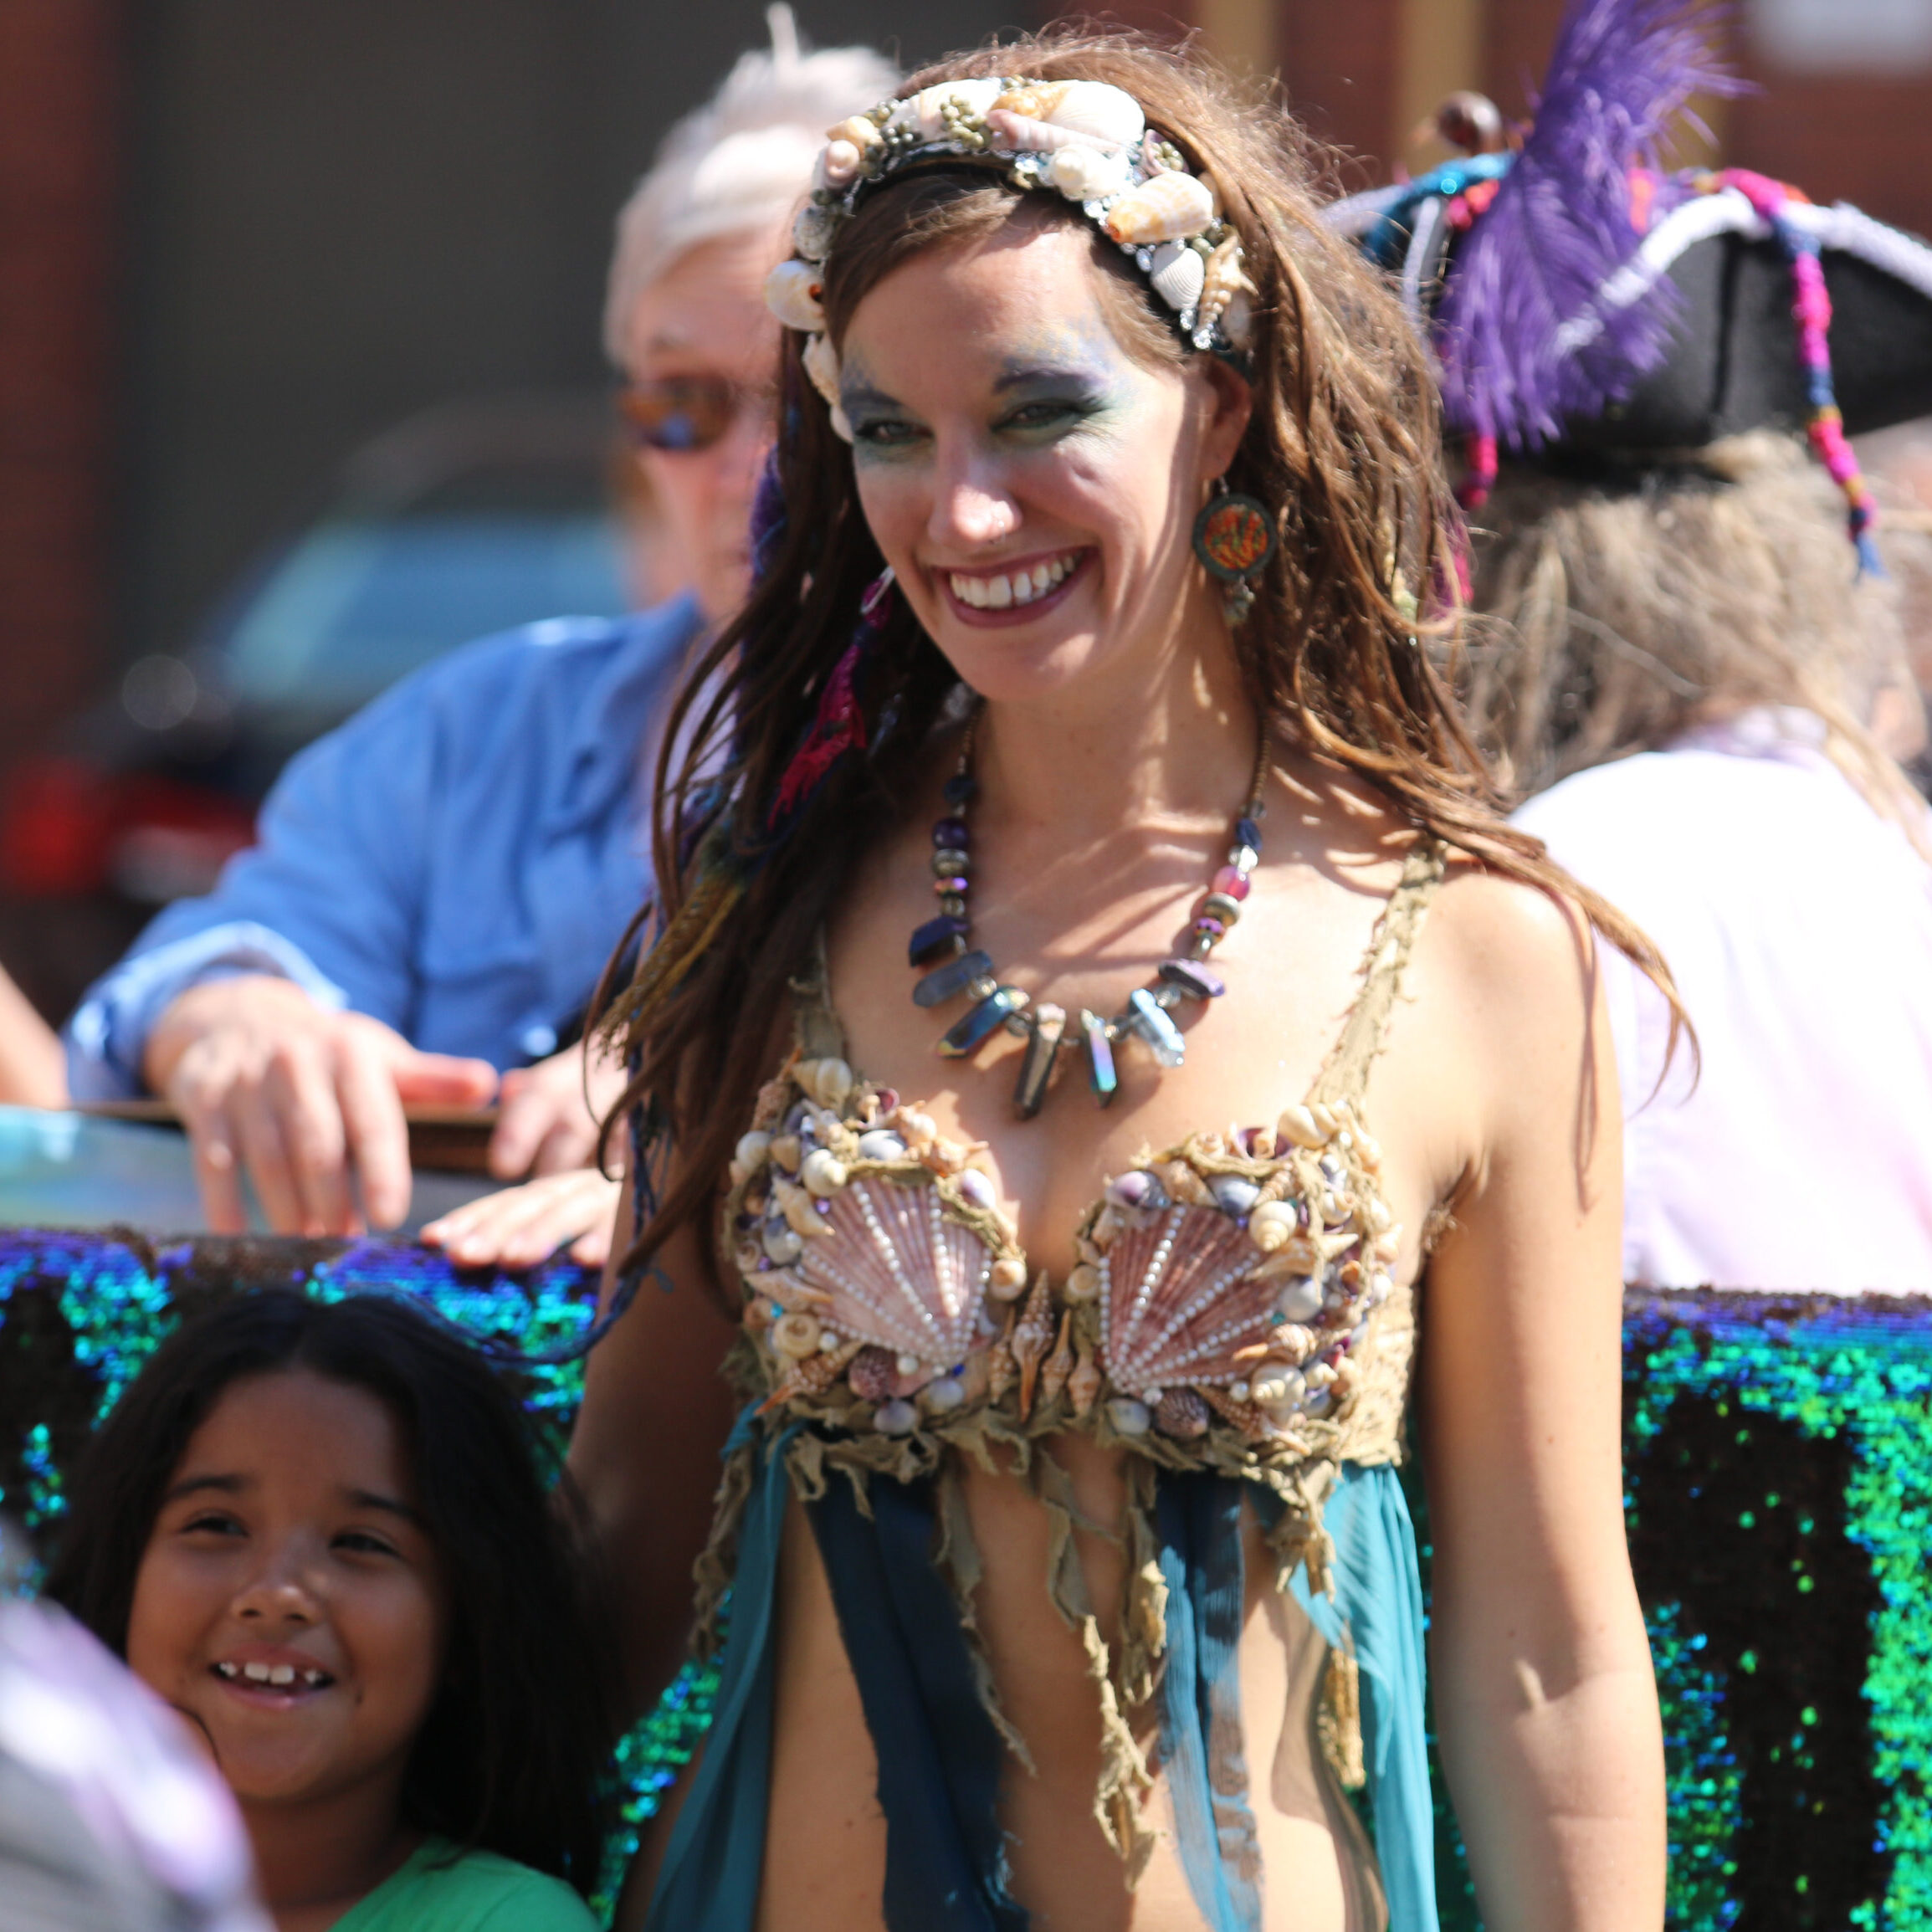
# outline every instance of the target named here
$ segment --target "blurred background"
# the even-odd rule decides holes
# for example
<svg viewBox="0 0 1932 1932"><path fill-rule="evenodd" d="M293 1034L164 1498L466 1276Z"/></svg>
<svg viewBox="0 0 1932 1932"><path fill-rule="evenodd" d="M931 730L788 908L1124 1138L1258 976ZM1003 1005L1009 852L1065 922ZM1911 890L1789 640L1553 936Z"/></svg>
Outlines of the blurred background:
<svg viewBox="0 0 1932 1932"><path fill-rule="evenodd" d="M56 1023L161 902L203 888L250 833L255 802L289 752L434 653L489 630L561 612L614 610L647 594L649 524L616 448L597 329L612 218L668 125L766 32L752 0L3 0L0 36L0 961ZM1197 0L1094 10L1166 34L1197 32L1228 61L1273 72L1318 131L1348 151L1347 187L1437 159L1412 133L1452 87L1479 87L1517 115L1546 56L1560 0ZM1707 110L1714 153L1922 233L1932 228L1932 0L1740 0L1730 25L1735 60L1765 91ZM1027 0L797 0L799 26L816 44L871 40L910 64L1048 18Z"/></svg>

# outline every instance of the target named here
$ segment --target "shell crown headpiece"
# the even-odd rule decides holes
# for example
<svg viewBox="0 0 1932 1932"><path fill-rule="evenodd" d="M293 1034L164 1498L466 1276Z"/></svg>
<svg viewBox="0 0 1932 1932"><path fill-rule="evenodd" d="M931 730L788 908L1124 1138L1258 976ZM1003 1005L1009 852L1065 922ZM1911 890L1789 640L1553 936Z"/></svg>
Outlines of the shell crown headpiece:
<svg viewBox="0 0 1932 1932"><path fill-rule="evenodd" d="M837 124L816 161L812 195L793 224L794 255L773 269L765 285L767 305L782 323L810 336L803 360L807 374L830 407L833 429L849 443L853 433L839 404L838 356L828 339L822 300L823 269L843 227L869 191L914 164L965 161L998 170L1014 187L1058 192L1133 259L1165 305L1183 341L1198 350L1238 356L1252 336L1252 295L1238 235L1222 215L1219 195L1210 177L1190 172L1179 151L1148 125L1141 105L1123 90L1104 82L991 77L941 81Z"/></svg>

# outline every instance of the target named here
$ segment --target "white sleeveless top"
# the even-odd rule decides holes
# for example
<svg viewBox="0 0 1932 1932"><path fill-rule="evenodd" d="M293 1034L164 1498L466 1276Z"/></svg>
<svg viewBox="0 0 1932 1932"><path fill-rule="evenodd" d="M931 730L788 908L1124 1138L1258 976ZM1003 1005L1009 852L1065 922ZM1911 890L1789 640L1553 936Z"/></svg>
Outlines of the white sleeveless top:
<svg viewBox="0 0 1932 1932"><path fill-rule="evenodd" d="M1625 1273L1632 1285L1835 1293L1932 1291L1932 872L1896 825L1878 817L1822 751L1822 724L1806 711L1762 709L1689 734L1668 748L1576 774L1523 806L1515 822L1545 841L1556 860L1634 920L1663 951L1699 1036L1701 1079L1682 1049L1658 1094L1669 1015L1656 989L1612 948L1601 951L1626 1119Z"/></svg>

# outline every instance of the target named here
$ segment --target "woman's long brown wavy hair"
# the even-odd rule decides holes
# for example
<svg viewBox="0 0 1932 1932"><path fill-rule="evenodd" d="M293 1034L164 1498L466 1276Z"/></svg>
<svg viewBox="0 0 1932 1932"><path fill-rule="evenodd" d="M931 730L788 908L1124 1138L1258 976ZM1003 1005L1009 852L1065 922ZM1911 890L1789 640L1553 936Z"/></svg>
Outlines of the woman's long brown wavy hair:
<svg viewBox="0 0 1932 1932"><path fill-rule="evenodd" d="M1453 639L1463 528L1445 480L1427 356L1389 287L1319 219L1316 182L1327 159L1270 94L1232 79L1192 50L1171 51L1126 33L1058 29L944 61L909 79L901 94L944 80L997 75L1109 82L1130 94L1197 172L1210 173L1243 245L1253 296L1253 418L1228 475L1231 487L1279 508L1280 541L1251 615L1232 635L1242 671L1274 733L1378 788L1397 814L1491 869L1576 904L1602 935L1668 989L1662 960L1636 927L1549 861L1540 843L1503 823L1500 798L1421 638ZM804 336L788 332L783 351L777 469L786 512L748 604L689 674L664 739L654 823L659 935L671 933L675 963L646 957L647 998L636 982L607 1007L605 1029L626 1037L634 1075L614 1115L647 1120L675 1147L671 1181L623 1265L640 1269L674 1231L708 1213L771 1062L775 1024L840 892L883 828L899 821L931 764L931 738L959 680L900 601L868 654L859 690L868 747L843 756L780 838L771 833L776 789L853 631L864 590L884 567L858 503L851 455L800 366ZM1013 218L1085 227L1125 349L1175 361L1183 353L1158 299L1075 209L980 167L910 172L874 190L842 232L826 270L824 304L835 345L865 292L915 253L982 236Z"/></svg>

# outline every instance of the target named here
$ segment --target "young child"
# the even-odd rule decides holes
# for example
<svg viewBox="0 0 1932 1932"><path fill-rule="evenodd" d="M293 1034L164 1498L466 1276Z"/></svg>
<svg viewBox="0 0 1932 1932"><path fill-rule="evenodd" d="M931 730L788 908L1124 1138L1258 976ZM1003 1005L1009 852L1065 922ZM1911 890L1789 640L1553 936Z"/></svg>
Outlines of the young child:
<svg viewBox="0 0 1932 1932"><path fill-rule="evenodd" d="M583 1932L595 1923L577 1894L595 1881L599 1845L595 1790L606 1744L602 1652L564 1522L545 1496L523 1412L474 1350L405 1305L376 1297L323 1304L290 1291L239 1297L186 1326L166 1344L104 1424L79 1471L47 1589L199 1730L240 1806L277 1932Z"/></svg>

